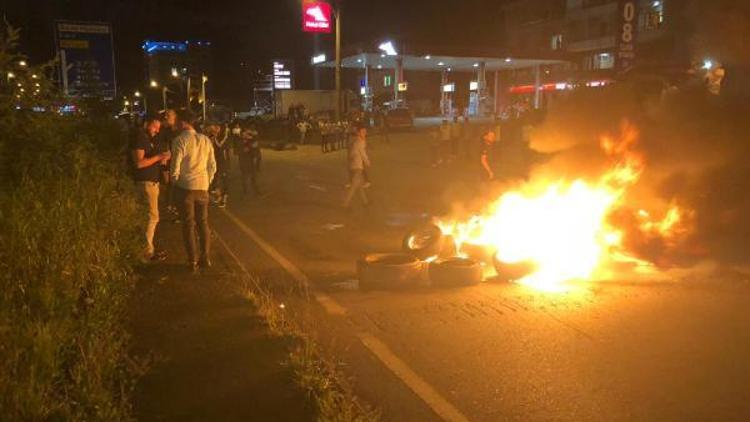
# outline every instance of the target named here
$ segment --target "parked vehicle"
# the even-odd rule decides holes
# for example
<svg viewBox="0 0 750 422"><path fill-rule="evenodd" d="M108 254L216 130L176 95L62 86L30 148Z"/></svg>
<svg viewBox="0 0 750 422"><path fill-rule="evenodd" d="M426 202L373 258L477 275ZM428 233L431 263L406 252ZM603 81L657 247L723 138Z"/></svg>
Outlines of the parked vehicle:
<svg viewBox="0 0 750 422"><path fill-rule="evenodd" d="M388 126L392 129L405 128L414 128L414 114L410 109L406 108L395 108L387 111L385 118L387 121Z"/></svg>

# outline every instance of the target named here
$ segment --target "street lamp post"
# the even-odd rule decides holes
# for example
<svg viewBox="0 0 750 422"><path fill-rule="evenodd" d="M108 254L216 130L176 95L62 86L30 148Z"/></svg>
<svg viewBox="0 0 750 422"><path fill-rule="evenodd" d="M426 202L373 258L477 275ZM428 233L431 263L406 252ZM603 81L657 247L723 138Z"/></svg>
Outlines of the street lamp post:
<svg viewBox="0 0 750 422"><path fill-rule="evenodd" d="M189 112L191 109L190 93L191 87L191 80L189 72L187 69L183 69L185 73L184 77L186 81L186 108ZM172 77L180 79L180 74L176 68L173 68L171 74Z"/></svg>
<svg viewBox="0 0 750 422"><path fill-rule="evenodd" d="M191 79L189 73L186 72L186 107L187 111L191 111L191 98L190 94L191 86Z"/></svg>
<svg viewBox="0 0 750 422"><path fill-rule="evenodd" d="M336 119L341 120L342 104L341 79L341 30L342 26L341 19L341 0L336 0L336 7L335 15L336 21L336 27L335 31L336 35L335 72L335 84L337 101L336 102Z"/></svg>
<svg viewBox="0 0 750 422"><path fill-rule="evenodd" d="M142 97L143 103L143 108L144 114L148 115L148 99L147 101L148 96L147 94L142 96L141 91L135 91L133 95L137 98L141 98Z"/></svg>
<svg viewBox="0 0 750 422"><path fill-rule="evenodd" d="M164 110L168 109L167 108L167 87L165 83L161 88L162 97L163 109ZM150 88L155 88L159 87L159 83L154 80L151 80L149 84Z"/></svg>
<svg viewBox="0 0 750 422"><path fill-rule="evenodd" d="M208 81L208 77L203 73L201 79L202 84L201 87L202 109L203 117L203 121L206 122L207 110L206 87L206 82Z"/></svg>

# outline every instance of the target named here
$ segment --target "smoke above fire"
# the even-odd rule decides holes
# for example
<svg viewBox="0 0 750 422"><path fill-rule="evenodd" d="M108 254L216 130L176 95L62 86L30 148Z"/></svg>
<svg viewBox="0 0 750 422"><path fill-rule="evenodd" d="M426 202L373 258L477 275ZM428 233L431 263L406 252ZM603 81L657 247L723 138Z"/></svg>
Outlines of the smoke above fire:
<svg viewBox="0 0 750 422"><path fill-rule="evenodd" d="M520 282L542 290L555 291L567 281L630 278L634 276L657 277L671 271L708 264L747 265L750 255L744 246L750 235L750 225L743 224L750 212L750 165L747 161L748 145L744 138L750 127L741 106L730 106L697 90L685 93L673 90L667 95L635 95L639 90L628 82L611 89L576 93L553 104L540 124L532 131L528 146L533 153L513 154L510 144L500 145L505 164L531 156L533 163L522 177L514 178L470 203L454 203L453 214L435 221L443 233L453 239L459 254L470 256L478 246L491 253L501 276L504 268L515 274L517 268L527 268L531 271L518 276Z"/></svg>
<svg viewBox="0 0 750 422"><path fill-rule="evenodd" d="M744 245L750 240L750 224L746 223L750 214L750 143L746 139L750 130L750 108L735 104L723 104L717 96L709 98L702 92L673 93L667 96L639 96L634 86L624 85L604 91L583 92L561 101L551 107L544 121L533 133L529 145L533 150L548 154L549 159L533 168L530 180L560 177L596 178L611 163L601 146L603 137L616 136L631 127L635 136L632 152L643 160L640 177L625 193L620 207L608 217L613 225L623 230L625 247L637 257L649 261L662 268L688 267L707 260L723 264L740 265L750 262L750 253ZM670 235L666 236L659 229L659 224L672 224ZM660 222L644 223L642 218L657 215Z"/></svg>

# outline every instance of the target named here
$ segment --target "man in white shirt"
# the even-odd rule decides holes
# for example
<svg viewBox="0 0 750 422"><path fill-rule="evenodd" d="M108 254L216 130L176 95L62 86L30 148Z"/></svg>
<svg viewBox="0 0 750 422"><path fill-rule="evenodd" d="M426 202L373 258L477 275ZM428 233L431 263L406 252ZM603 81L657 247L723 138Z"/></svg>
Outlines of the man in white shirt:
<svg viewBox="0 0 750 422"><path fill-rule="evenodd" d="M356 137L349 149L348 156L348 160L350 175L350 185L344 203L344 208L349 208L355 194L359 193L364 205L367 206L369 203L365 190L365 172L370 166L370 161L367 152L367 146L366 142L367 130L365 126L361 124L356 127Z"/></svg>
<svg viewBox="0 0 750 422"><path fill-rule="evenodd" d="M171 178L174 184L176 199L183 223L183 233L190 271L196 272L199 266L206 268L211 266L209 254L210 250L210 230L208 224L208 211L209 197L208 190L216 172L216 164L212 142L207 136L197 133L193 127L195 116L189 110L180 110L177 114L178 121L177 127L180 132L172 142L171 161ZM200 254L197 253L195 233L197 225L200 244Z"/></svg>

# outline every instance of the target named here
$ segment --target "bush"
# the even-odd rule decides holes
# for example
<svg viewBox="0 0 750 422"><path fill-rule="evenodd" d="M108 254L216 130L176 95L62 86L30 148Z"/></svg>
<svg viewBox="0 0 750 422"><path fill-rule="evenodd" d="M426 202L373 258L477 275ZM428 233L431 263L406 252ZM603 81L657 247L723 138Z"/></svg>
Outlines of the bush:
<svg viewBox="0 0 750 422"><path fill-rule="evenodd" d="M130 266L137 247L137 211L129 183L123 175L120 147L125 145L122 133L109 118L95 115L62 116L49 111L55 97L49 81L41 76L49 73L49 67L23 69L17 80L41 81L42 92L32 98L17 96L15 88L2 77L0 99L0 271L0 420L130 420L129 394L133 381L133 366L127 356L127 335L124 325L126 302L133 286ZM5 75L20 58L14 51L17 32L9 29L0 41L0 74ZM31 103L47 107L47 112L30 112Z"/></svg>

